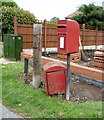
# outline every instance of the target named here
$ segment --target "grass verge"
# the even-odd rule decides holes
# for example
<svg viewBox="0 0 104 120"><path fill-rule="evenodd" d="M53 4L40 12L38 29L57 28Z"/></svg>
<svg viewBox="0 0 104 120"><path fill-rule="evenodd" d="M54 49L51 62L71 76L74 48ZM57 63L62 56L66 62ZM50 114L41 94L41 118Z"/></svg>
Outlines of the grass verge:
<svg viewBox="0 0 104 120"><path fill-rule="evenodd" d="M19 114L28 118L28 117L31 118L102 118L102 102L89 102L78 104L77 104L70 102L62 102L60 97L52 97L48 96L40 89L35 89L28 85L23 83L20 79L19 76L19 74L23 74L23 63L21 62L16 62L18 63L2 65L2 98L3 104L12 110Z"/></svg>

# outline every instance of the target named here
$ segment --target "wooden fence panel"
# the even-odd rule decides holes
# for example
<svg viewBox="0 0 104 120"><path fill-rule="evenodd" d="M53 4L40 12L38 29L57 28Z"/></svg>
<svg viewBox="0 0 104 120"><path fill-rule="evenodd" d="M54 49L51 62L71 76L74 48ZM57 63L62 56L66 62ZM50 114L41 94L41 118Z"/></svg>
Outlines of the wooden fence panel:
<svg viewBox="0 0 104 120"><path fill-rule="evenodd" d="M33 47L33 41L34 37L33 36L33 25L23 25L17 24L17 34L24 36L23 37L23 49L32 49Z"/></svg>
<svg viewBox="0 0 104 120"><path fill-rule="evenodd" d="M104 31L98 31L98 28L94 29L86 29L86 27L84 24L80 30L80 34L81 42L83 46L90 46L95 45L95 46L104 44L103 40L104 38ZM17 19L18 18L14 17L14 34L18 34L23 36L23 48L26 49L32 49L33 47L33 42L34 38L33 33L33 25L27 25L19 24L17 23ZM46 25L50 23L45 20L43 23L44 23L42 29L42 47L45 48L46 51L46 48L56 48L58 44L56 43L58 42L57 39L57 27L47 26L49 25Z"/></svg>
<svg viewBox="0 0 104 120"><path fill-rule="evenodd" d="M50 47L54 48L52 47L57 47L57 27L47 27L47 36L46 47L52 48Z"/></svg>
<svg viewBox="0 0 104 120"><path fill-rule="evenodd" d="M99 45L103 45L104 43L103 44L104 34L103 36L104 31L93 30L85 29L84 32L84 40L83 37L83 29L81 29L80 32L81 41L84 47L85 46L90 46L95 45L95 46Z"/></svg>

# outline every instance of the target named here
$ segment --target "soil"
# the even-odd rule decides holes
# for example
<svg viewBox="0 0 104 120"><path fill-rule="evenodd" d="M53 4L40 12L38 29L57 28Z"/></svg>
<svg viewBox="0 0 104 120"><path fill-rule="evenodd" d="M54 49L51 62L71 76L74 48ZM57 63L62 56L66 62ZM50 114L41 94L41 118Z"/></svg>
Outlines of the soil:
<svg viewBox="0 0 104 120"><path fill-rule="evenodd" d="M80 103L88 101L104 101L104 95L103 97L104 89L104 88L96 86L94 84L83 81L81 79L77 78L73 77L75 78L70 78L70 101L77 103ZM87 57L90 58L90 61L86 62L81 60L82 61L77 62L78 64L90 67L93 67L93 65L94 51L92 50L88 51L85 51ZM20 75L20 76L22 79L26 84L30 84L31 86L32 80L32 72L29 72L27 77L23 75ZM56 59L58 59L57 56L57 54L53 53L54 54L50 53L52 54L48 54L44 56L49 57ZM43 89L41 90L45 90L44 86L44 82L43 81L41 86L39 86ZM62 100L65 100L65 95L62 95Z"/></svg>
<svg viewBox="0 0 104 120"><path fill-rule="evenodd" d="M71 85L70 83L71 89L70 87L71 93L71 101L79 103L79 102L94 101L103 101L104 99L102 95L102 94L104 91L104 89L101 87L95 86L94 84L85 82L86 81L82 81L79 79L73 79L72 77L71 81Z"/></svg>
<svg viewBox="0 0 104 120"><path fill-rule="evenodd" d="M102 94L104 91L104 89L101 87L95 86L94 84L90 83L88 83L77 78L76 79L72 78L71 77L70 88L70 93L71 93L70 97L70 101L77 103L82 103L88 101L104 101L104 99L102 95ZM32 85L32 72L29 72L27 77L24 75L20 75L20 78L27 84ZM44 82L42 82L41 86L40 86L44 93L45 89L44 87L43 89L44 84L43 86ZM62 95L62 101L65 100L65 95Z"/></svg>

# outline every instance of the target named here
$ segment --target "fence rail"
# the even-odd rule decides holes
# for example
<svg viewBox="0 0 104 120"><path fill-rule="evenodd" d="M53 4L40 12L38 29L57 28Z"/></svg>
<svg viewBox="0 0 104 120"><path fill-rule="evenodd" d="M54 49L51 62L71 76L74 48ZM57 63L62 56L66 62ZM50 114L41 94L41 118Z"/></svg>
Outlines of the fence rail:
<svg viewBox="0 0 104 120"><path fill-rule="evenodd" d="M99 30L98 27L93 26L91 27L92 26L87 26L84 24L85 25L80 25L80 35L82 46L90 46L95 45L95 46L104 44L103 42L104 36L104 31ZM32 25L27 24L30 22L26 23L26 18L25 20L21 19L19 19L16 17L14 17L14 34L18 34L23 36L23 48L26 49L32 49L33 47L33 42L34 38L33 33L33 23L31 23ZM52 22L44 20L45 21L37 21L36 24L41 24L43 25L42 30L42 46L46 51L46 48L56 48L57 46L57 22ZM21 22L23 24L20 24L20 20Z"/></svg>

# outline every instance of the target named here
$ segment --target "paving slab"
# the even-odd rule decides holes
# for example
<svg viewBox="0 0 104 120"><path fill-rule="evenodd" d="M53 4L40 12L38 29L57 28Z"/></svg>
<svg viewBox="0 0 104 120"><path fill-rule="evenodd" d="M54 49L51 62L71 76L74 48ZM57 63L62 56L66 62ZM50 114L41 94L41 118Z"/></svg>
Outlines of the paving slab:
<svg viewBox="0 0 104 120"><path fill-rule="evenodd" d="M13 61L9 59L4 58L0 58L0 64L7 64L12 63L16 63L16 61Z"/></svg>
<svg viewBox="0 0 104 120"><path fill-rule="evenodd" d="M1 118L22 118L22 117L16 114L15 114L4 106L4 104L3 106L1 102L0 104L0 108L2 108L2 110L0 110L0 114L1 112L0 117Z"/></svg>

